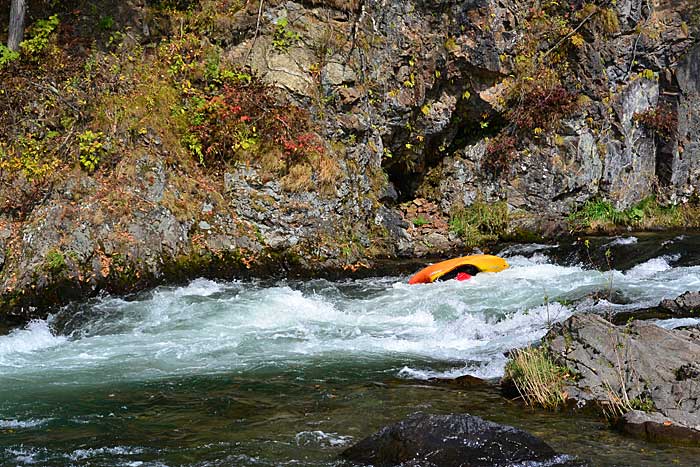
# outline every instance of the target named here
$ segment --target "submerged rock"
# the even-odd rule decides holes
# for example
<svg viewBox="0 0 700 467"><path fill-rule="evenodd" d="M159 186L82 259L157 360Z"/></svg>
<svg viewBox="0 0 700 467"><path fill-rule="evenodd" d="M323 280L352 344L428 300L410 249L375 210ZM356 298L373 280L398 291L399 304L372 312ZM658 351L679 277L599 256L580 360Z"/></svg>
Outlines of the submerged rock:
<svg viewBox="0 0 700 467"><path fill-rule="evenodd" d="M557 457L555 451L543 441L536 437L514 427L498 424L467 414L433 415L417 413L398 423L388 426L344 451L340 456L356 462L378 466L410 465L451 467L449 466L502 466L535 461L548 461L546 465L583 465L566 456Z"/></svg>
<svg viewBox="0 0 700 467"><path fill-rule="evenodd" d="M624 326L617 326L594 314L578 314L553 327L544 339L557 363L577 376L566 381L564 390L570 400L580 407L592 404L612 416L626 414L619 419L624 431L651 439L696 444L700 441L700 368L697 364L700 359L700 335L691 331L665 329L648 322L632 322Z"/></svg>

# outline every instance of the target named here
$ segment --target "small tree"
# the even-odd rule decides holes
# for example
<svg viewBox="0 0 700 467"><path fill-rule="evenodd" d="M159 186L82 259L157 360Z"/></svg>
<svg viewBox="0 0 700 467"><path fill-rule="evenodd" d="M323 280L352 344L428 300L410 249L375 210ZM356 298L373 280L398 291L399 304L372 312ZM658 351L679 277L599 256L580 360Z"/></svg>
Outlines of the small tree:
<svg viewBox="0 0 700 467"><path fill-rule="evenodd" d="M13 51L19 51L19 45L23 38L25 17L26 15L26 0L12 0L11 6L7 47Z"/></svg>

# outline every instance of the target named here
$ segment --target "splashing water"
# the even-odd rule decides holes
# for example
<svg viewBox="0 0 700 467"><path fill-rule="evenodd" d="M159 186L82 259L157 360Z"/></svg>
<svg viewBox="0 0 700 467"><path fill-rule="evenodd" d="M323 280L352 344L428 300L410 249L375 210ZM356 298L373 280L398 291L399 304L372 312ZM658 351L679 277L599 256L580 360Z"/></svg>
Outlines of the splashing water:
<svg viewBox="0 0 700 467"><path fill-rule="evenodd" d="M283 376L285 391L294 392L297 384L326 384L329 379L352 385L353 381L424 380L435 377L450 378L468 374L487 379L502 376L506 352L539 340L552 323L563 320L576 311L574 303L594 292L614 287L635 304L654 303L700 287L700 267L674 267L675 256L656 257L627 271L599 271L551 263L546 245L516 246L505 253L512 268L496 274L482 273L465 282L450 281L409 286L405 277L387 277L349 281L220 282L198 279L183 287L161 287L132 301L110 296L87 304L70 306L45 321L34 321L0 339L0 427L27 433L51 428L54 433L67 426L111 426L111 419L129 411L134 400L102 411L100 399L87 398L89 393L108 400L128 387L158 387L150 393L157 403L165 389L192 381L274 381ZM7 446L0 458L15 464L69 465L71 461L90 459L96 465L126 465L151 456L155 466L165 456L159 449L104 441L96 446L70 445L57 457L43 446L29 447L20 437L17 444ZM290 447L321 450L340 447L358 436L339 427L322 427L329 422L300 429L295 424L293 439L285 438ZM237 454L235 463L252 464L262 461L253 456L241 462L255 450ZM88 409L73 401L76 397L90 400ZM332 401L337 395L324 391L324 400ZM140 417L153 417L145 407ZM256 399L252 405L266 404Z"/></svg>

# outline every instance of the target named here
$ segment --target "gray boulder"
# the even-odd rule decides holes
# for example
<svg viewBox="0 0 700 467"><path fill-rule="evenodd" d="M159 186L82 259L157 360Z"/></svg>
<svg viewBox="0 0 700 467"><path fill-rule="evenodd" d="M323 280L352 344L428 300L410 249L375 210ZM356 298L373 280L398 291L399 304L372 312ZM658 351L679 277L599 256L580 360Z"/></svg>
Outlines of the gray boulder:
<svg viewBox="0 0 700 467"><path fill-rule="evenodd" d="M620 422L630 426L625 430L642 436L650 433L649 424L674 428L665 430L673 435L670 440L680 442L697 442L700 434L700 369L697 364L700 359L700 333L684 330L668 330L647 322L632 322L625 326L617 326L594 314L580 314L573 316L562 323L555 325L545 338L551 352L559 365L567 367L578 377L568 381L565 390L572 402L580 407L593 404L611 415L629 413ZM642 420L633 409L639 409L652 415Z"/></svg>

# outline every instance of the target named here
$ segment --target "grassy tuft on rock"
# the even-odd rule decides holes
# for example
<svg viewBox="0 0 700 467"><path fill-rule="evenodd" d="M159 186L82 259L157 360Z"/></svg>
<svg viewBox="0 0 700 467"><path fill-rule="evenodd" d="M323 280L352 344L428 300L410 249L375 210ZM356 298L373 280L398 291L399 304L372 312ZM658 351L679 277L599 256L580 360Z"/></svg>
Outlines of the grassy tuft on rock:
<svg viewBox="0 0 700 467"><path fill-rule="evenodd" d="M450 231L461 237L467 247L472 247L498 241L507 231L509 224L509 214L506 202L487 203L482 201L477 201L467 207L457 209L452 212L449 223Z"/></svg>
<svg viewBox="0 0 700 467"><path fill-rule="evenodd" d="M542 347L529 347L513 351L505 369L505 379L512 381L525 403L531 406L539 406L549 409L555 409L565 404L568 396L564 389L564 382L572 375L567 368L557 365L553 360L546 349Z"/></svg>

